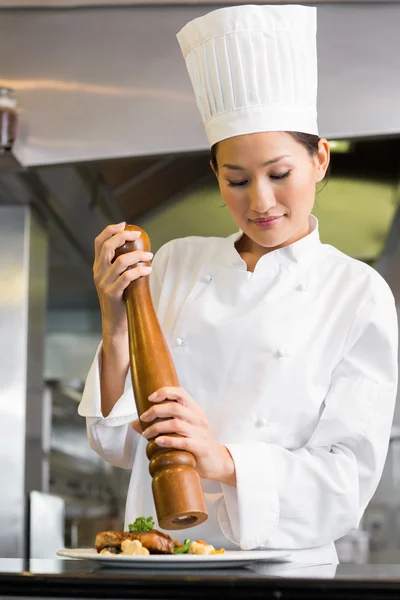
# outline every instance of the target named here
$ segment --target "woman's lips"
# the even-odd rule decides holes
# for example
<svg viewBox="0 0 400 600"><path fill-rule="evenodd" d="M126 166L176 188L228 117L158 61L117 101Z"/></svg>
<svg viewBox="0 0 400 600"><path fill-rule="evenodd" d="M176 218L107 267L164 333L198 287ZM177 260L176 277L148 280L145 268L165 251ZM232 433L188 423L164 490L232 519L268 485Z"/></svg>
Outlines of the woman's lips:
<svg viewBox="0 0 400 600"><path fill-rule="evenodd" d="M270 228L274 226L281 220L282 216L272 216L266 218L253 220L252 222L260 228L263 229Z"/></svg>

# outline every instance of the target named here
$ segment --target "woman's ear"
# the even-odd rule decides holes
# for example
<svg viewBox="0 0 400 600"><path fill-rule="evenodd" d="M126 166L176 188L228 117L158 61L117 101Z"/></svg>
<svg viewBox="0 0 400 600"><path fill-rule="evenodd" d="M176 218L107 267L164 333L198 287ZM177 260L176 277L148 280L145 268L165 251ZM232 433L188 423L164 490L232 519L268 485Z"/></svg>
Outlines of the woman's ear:
<svg viewBox="0 0 400 600"><path fill-rule="evenodd" d="M323 137L319 142L319 147L314 159L316 170L316 181L317 183L323 180L324 178L330 162L330 149L328 141Z"/></svg>
<svg viewBox="0 0 400 600"><path fill-rule="evenodd" d="M218 172L214 165L212 160L210 160L210 164L211 168L215 175L216 175L218 181Z"/></svg>

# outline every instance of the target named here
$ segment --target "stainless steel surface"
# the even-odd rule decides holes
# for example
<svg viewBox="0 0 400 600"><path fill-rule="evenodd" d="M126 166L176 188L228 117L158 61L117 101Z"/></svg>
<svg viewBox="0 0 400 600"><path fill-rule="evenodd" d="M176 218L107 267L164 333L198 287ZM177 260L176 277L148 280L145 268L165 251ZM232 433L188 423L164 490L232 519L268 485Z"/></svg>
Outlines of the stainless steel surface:
<svg viewBox="0 0 400 600"><path fill-rule="evenodd" d="M400 586L400 565L396 563L355 565L348 565L285 563L259 563L245 569L234 569L210 572L205 572L208 586L212 579L226 578L228 573L231 579L230 584L232 589L236 580L248 580L249 586L252 580L267 579L271 577L345 580L349 582L374 582L378 583L395 582ZM109 569L99 569L93 572L93 567L90 561L50 559L33 559L26 562L21 559L0 559L0 575L7 573L24 573L56 575L63 573L67 578L84 576L90 573L94 576L92 580L94 585L100 585L108 579L111 586L115 586L115 581L131 579L137 581L138 575L146 584L146 578L154 578L154 573L132 570L132 572ZM180 570L174 574L165 570L164 575L171 582L180 578L183 591L185 583ZM202 579L194 568L186 578L188 584L194 577L194 584L201 583ZM161 590L163 585L162 574L158 573ZM270 597L279 598L285 595L281 593ZM362 589L360 594L355 597L362 598ZM395 594L387 597L395 598ZM108 596L107 591L104 597Z"/></svg>
<svg viewBox="0 0 400 600"><path fill-rule="evenodd" d="M1 340L0 373L0 477L1 483L0 506L0 556L22 556L24 549L24 530L25 494L29 483L40 483L41 473L37 463L38 451L37 444L39 435L41 414L41 390L44 344L44 331L43 327L46 302L44 279L47 259L46 233L28 207L2 207L0 209L0 270L1 292L0 322ZM32 469L26 479L26 468ZM28 414L33 420L27 424Z"/></svg>
<svg viewBox="0 0 400 600"><path fill-rule="evenodd" d="M16 157L24 166L95 160L107 157L137 156L206 149L207 143L184 63L175 37L177 32L187 21L205 13L205 6L141 6L71 10L2 10L0 22L1 83L16 90L21 110L21 122L15 146ZM400 7L399 3L321 4L318 15L319 81L319 117L321 133L329 137L338 137L393 134L400 133L400 112L397 107L400 94L400 37L398 33ZM209 4L207 10L220 6Z"/></svg>
<svg viewBox="0 0 400 600"><path fill-rule="evenodd" d="M91 266L93 258L93 240L110 221L98 205L94 203L90 187L79 174L78 170L73 166L61 166L57 167L36 169L36 176L40 183L46 191L50 198L56 199L59 218L65 227L69 231L81 253L83 260Z"/></svg>
<svg viewBox="0 0 400 600"><path fill-rule="evenodd" d="M83 179L81 179L75 166L63 167L58 166L54 168L58 173L57 181L61 189L53 189L54 178L48 174L49 168L39 169L44 172L42 181L37 171L29 170L18 173L7 173L0 175L0 204L30 205L43 215L48 227L49 244L51 248L49 264L49 296L55 293L61 302L66 301L61 286L68 279L72 285L71 293L66 305L73 309L74 299L84 300L89 305L95 293L92 276L93 238L111 221L100 209L99 197L94 203L90 190Z"/></svg>
<svg viewBox="0 0 400 600"><path fill-rule="evenodd" d="M0 173L5 172L11 172L15 171L17 172L22 170L22 166L11 152L0 154Z"/></svg>
<svg viewBox="0 0 400 600"><path fill-rule="evenodd" d="M46 453L46 462L48 478L44 489L64 503L66 545L85 547L92 547L97 531L123 528L123 517L130 474L128 470L114 468L99 457L88 445L85 422L77 413L77 408L82 392L82 382L72 381L68 382L47 381L45 389L46 408L50 415L50 426L45 437Z"/></svg>
<svg viewBox="0 0 400 600"><path fill-rule="evenodd" d="M25 492L28 493L32 490L42 490L45 481L43 443L43 427L44 423L43 406L43 380L45 351L46 317L48 285L48 240L47 231L31 210L30 212L29 227L26 232L29 236L29 245L26 246L27 255L27 311L27 348L26 371L25 444Z"/></svg>
<svg viewBox="0 0 400 600"><path fill-rule="evenodd" d="M19 7L43 7L48 8L83 7L114 6L119 5L134 6L143 4L143 0L0 0L0 7L10 7L14 8ZM168 5L172 4L177 5L181 5L193 4L206 6L214 3L214 0L172 0L146 0L146 5ZM314 5L330 3L329 4L349 2L365 4L372 3L376 3L382 0L313 0ZM274 0L261 2L264 4L285 4L288 0ZM241 4L244 0L231 0L230 5ZM386 2L391 3L399 2L399 0L385 0Z"/></svg>
<svg viewBox="0 0 400 600"><path fill-rule="evenodd" d="M65 523L65 503L61 498L36 491L29 493L29 549L30 547L29 557L33 559L39 559L54 558L55 553L65 545L64 535Z"/></svg>

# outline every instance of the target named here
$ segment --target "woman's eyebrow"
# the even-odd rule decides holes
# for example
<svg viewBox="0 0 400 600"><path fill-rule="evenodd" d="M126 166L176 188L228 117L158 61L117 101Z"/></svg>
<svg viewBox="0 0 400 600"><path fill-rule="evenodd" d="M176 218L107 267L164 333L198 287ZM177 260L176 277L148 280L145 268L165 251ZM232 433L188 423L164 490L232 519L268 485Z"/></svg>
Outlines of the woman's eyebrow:
<svg viewBox="0 0 400 600"><path fill-rule="evenodd" d="M267 161L261 165L261 166L265 167L277 162L285 158L289 157L289 155L283 155L276 157ZM226 164L222 165L224 169L225 168L226 168L234 170L246 170L245 168L240 166L226 163Z"/></svg>

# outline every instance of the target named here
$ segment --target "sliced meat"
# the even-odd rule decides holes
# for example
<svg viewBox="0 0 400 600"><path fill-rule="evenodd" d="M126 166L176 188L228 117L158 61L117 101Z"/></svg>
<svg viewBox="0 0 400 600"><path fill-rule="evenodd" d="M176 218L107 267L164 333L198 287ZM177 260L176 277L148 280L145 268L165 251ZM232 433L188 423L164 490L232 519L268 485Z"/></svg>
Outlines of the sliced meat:
<svg viewBox="0 0 400 600"><path fill-rule="evenodd" d="M142 533L132 532L125 532L111 531L101 532L96 535L95 546L98 553L105 548L120 548L122 541L126 539L133 540L138 540L142 543L143 547L147 548L151 554L174 554L174 544L173 540L168 534L155 530Z"/></svg>
<svg viewBox="0 0 400 600"><path fill-rule="evenodd" d="M95 543L95 547L98 552L107 547L120 547L121 543L125 538L121 536L123 536L125 532L108 531L104 532L101 532L96 535Z"/></svg>
<svg viewBox="0 0 400 600"><path fill-rule="evenodd" d="M130 534L138 537L132 539L138 539L142 543L143 547L147 548L151 554L174 554L174 543L172 538L167 534L165 534L156 530L152 530L144 533L138 533Z"/></svg>

